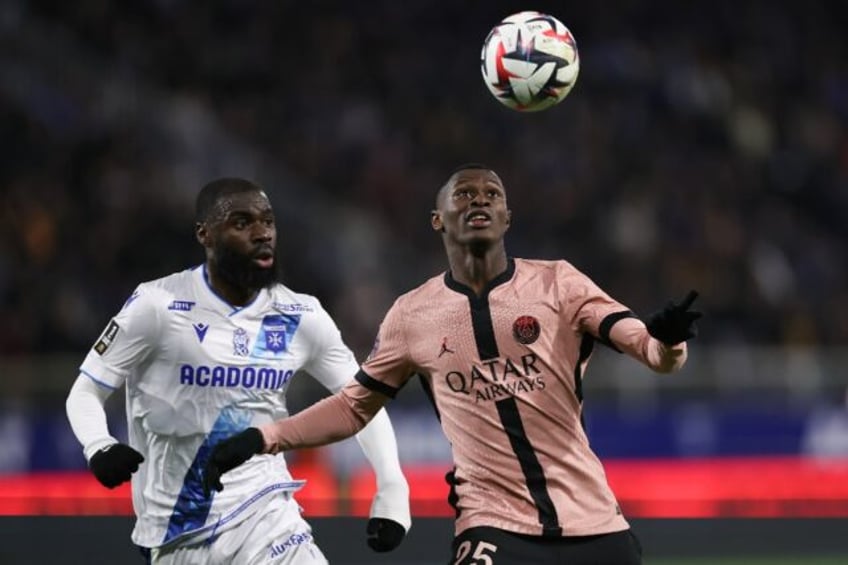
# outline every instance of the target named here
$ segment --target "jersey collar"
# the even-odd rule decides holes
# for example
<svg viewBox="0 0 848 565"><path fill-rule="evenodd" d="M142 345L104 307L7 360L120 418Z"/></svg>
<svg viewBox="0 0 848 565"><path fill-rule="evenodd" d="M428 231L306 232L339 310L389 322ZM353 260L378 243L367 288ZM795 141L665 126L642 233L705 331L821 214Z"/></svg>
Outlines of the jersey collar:
<svg viewBox="0 0 848 565"><path fill-rule="evenodd" d="M214 290L210 285L208 279L208 275L205 263L195 267L194 272L195 283L198 288L200 293L208 298L208 304L216 311L227 317L236 315L249 309L255 304L266 296L267 290L261 289L253 300L243 306L236 306L229 303Z"/></svg>
<svg viewBox="0 0 848 565"><path fill-rule="evenodd" d="M511 280L515 271L515 260L511 257L507 257L507 269L501 273L487 283L483 290L481 297L486 297L494 288ZM474 299L478 298L471 288L463 284L458 282L453 278L450 269L444 274L444 284L450 289Z"/></svg>

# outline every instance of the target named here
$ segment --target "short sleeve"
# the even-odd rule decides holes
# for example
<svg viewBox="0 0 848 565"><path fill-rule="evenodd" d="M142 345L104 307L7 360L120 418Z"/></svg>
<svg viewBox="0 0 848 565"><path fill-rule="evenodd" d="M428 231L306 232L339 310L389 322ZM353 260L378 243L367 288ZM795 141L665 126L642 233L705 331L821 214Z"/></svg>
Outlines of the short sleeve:
<svg viewBox="0 0 848 565"><path fill-rule="evenodd" d="M608 335L610 323L625 317L632 317L632 312L625 306L611 297L587 276L569 265L564 275L566 283L564 286L566 295L564 299L574 313L574 319L579 331L593 335L606 343L609 339Z"/></svg>
<svg viewBox="0 0 848 565"><path fill-rule="evenodd" d="M308 361L304 364L303 369L331 391L336 392L350 382L359 368L354 355L347 345L343 341L340 330L327 312L318 304L316 308L310 326L305 328L306 332L305 336L310 342L310 356Z"/></svg>
<svg viewBox="0 0 848 565"><path fill-rule="evenodd" d="M371 352L361 368L364 373L369 377L392 389L400 389L415 372L415 366L411 359L410 351L406 337L404 312L401 301L396 301L387 313L380 325L377 337Z"/></svg>
<svg viewBox="0 0 848 565"><path fill-rule="evenodd" d="M128 299L122 308L109 322L94 344L81 365L80 372L101 385L117 389L123 384L135 366L144 361L154 348L160 333L160 315L156 306L155 289L140 285Z"/></svg>

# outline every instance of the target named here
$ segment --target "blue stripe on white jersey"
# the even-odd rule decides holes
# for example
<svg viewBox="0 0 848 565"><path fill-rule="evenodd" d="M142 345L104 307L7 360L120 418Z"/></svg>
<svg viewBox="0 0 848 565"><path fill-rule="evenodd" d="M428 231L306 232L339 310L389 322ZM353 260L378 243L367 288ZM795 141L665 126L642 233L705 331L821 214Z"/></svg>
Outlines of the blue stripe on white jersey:
<svg viewBox="0 0 848 565"><path fill-rule="evenodd" d="M280 284L261 291L250 305L234 309L209 288L201 268L178 273L140 285L127 305L113 318L116 330L99 350L92 348L80 370L106 387L127 387L128 442L146 458L133 479L133 503L138 516L132 541L147 548L190 538L194 542L238 524L274 492L298 490L299 484L292 480L282 455L256 457L229 473L227 488L210 499L203 499L200 472L216 442L249 426L257 426L287 416L286 391L294 375L304 367L322 383L344 384L356 370L355 358L344 345L337 327L314 297L294 292Z"/></svg>
<svg viewBox="0 0 848 565"><path fill-rule="evenodd" d="M208 498L204 496L202 485L202 471L211 453L212 448L220 441L247 428L250 424L251 418L249 411L229 406L222 410L212 429L198 450L194 459L186 474L169 522L163 544L185 533L196 530L204 526L211 508L214 494Z"/></svg>

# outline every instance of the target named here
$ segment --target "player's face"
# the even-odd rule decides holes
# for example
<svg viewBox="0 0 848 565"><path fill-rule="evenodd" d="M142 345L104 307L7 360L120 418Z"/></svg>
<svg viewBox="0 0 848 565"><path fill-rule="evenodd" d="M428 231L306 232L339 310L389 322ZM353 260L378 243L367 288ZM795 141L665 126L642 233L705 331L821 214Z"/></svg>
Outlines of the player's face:
<svg viewBox="0 0 848 565"><path fill-rule="evenodd" d="M275 261L276 231L275 220L271 204L264 192L258 191L250 191L230 195L222 198L210 230L211 239L212 261L219 276L224 280L237 288L246 289L257 289L269 286L278 279Z"/></svg>
<svg viewBox="0 0 848 565"><path fill-rule="evenodd" d="M492 170L478 169L466 169L458 172L450 179L439 195L437 209L432 213L431 222L434 229L445 233L447 237L461 244L482 243L490 243L502 240L505 233L509 226L511 213L507 207L506 193L500 178Z"/></svg>

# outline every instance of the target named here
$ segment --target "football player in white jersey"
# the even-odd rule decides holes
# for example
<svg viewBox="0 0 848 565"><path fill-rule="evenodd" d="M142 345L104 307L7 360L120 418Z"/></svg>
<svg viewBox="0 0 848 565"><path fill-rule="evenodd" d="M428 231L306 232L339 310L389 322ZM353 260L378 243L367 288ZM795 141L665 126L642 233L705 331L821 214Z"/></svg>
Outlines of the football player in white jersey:
<svg viewBox="0 0 848 565"><path fill-rule="evenodd" d="M224 178L207 184L197 196L196 237L207 253L204 265L140 284L111 321L84 360L66 403L68 417L95 477L109 489L131 479L136 522L131 538L154 563L326 563L293 495L305 482L291 476L282 455L259 455L222 479L227 489L205 496L201 473L215 443L246 428L259 426L287 416L286 390L294 373L302 369L332 391L338 391L359 369L353 354L342 340L338 328L316 298L290 290L278 282L275 261L276 230L271 202L260 187L243 179ZM368 544L376 551L394 550L410 527L409 490L399 464L395 435L384 411L356 437L377 476L377 489L366 530ZM112 392L125 384L129 445L118 442L109 432L103 404Z"/></svg>

